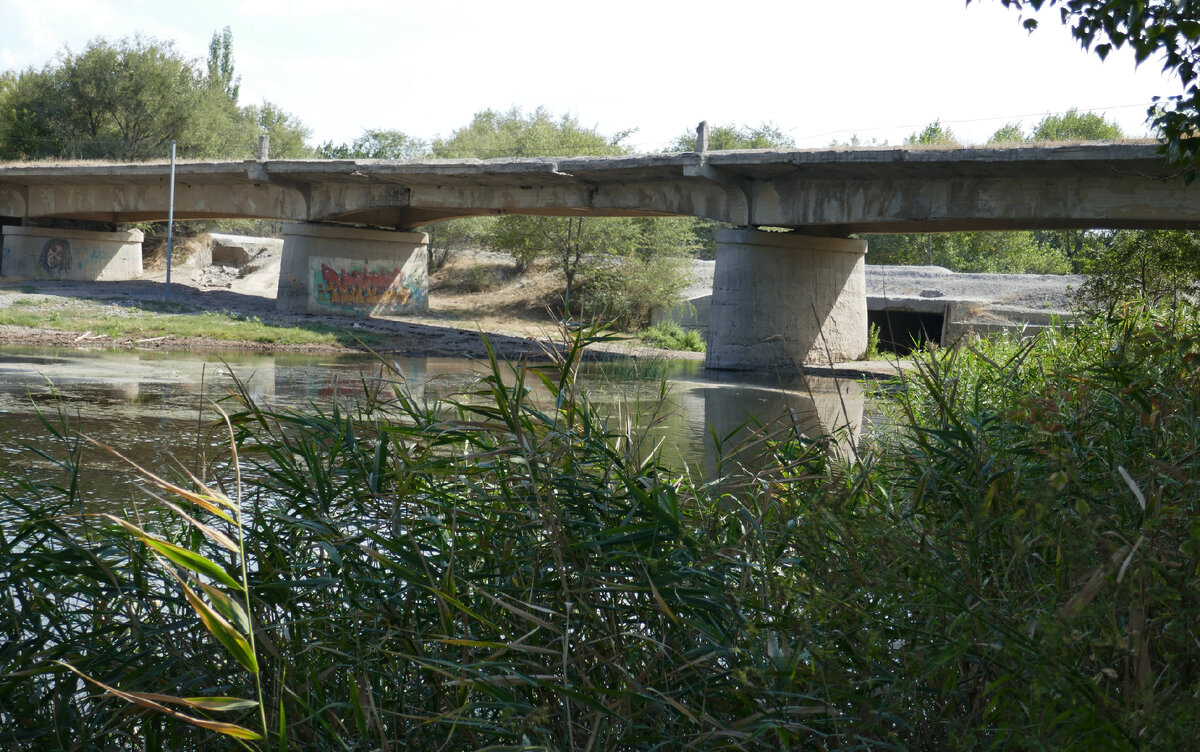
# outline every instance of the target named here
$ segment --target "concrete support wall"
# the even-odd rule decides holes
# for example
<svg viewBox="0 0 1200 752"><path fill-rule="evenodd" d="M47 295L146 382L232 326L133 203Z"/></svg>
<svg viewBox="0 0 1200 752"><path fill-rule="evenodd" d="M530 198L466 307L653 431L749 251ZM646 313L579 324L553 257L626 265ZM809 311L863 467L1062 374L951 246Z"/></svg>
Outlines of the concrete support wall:
<svg viewBox="0 0 1200 752"><path fill-rule="evenodd" d="M423 233L368 230L333 225L293 224L284 227L284 243L276 305L277 310L356 316L387 315L421 312L428 310L428 284L427 235Z"/></svg>
<svg viewBox="0 0 1200 752"><path fill-rule="evenodd" d="M706 364L710 368L732 370L793 370L802 364L817 364L858 359L865 353L867 341L867 316L865 286L865 255L868 244L863 240L806 236L798 233L778 233L749 230L724 230L717 234L717 253Z"/></svg>
<svg viewBox="0 0 1200 752"><path fill-rule="evenodd" d="M24 279L53 280L118 281L135 279L142 274L142 249L143 233L138 230L111 232L20 226L4 226L0 256L0 277Z"/></svg>

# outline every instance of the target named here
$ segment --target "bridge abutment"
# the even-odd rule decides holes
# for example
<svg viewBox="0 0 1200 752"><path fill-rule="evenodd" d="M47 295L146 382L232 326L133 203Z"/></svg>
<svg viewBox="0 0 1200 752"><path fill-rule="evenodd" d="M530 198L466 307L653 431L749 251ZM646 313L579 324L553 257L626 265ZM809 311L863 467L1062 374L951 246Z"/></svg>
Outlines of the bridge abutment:
<svg viewBox="0 0 1200 752"><path fill-rule="evenodd" d="M143 233L138 230L102 231L49 227L17 226L8 225L2 227L2 249L0 253L0 277L45 280L100 281L121 281L135 279L143 273L142 252Z"/></svg>
<svg viewBox="0 0 1200 752"><path fill-rule="evenodd" d="M354 316L389 315L422 312L428 310L428 237L425 233L362 229L342 226L305 223L285 225L276 310Z"/></svg>
<svg viewBox="0 0 1200 752"><path fill-rule="evenodd" d="M792 370L801 365L860 359L867 347L867 315L865 285L865 258L867 244L865 240L809 236L793 232L768 232L753 230L724 230L717 233L717 249L706 361L707 368L731 370Z"/></svg>

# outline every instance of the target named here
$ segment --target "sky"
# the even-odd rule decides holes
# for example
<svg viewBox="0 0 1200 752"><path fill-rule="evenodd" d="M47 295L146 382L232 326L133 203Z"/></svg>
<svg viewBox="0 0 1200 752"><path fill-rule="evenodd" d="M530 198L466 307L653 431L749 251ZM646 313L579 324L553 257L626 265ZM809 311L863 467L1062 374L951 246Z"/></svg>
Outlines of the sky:
<svg viewBox="0 0 1200 752"><path fill-rule="evenodd" d="M1041 27L1031 35L1021 27L1019 14L991 0L789 0L688 1L630 0L584 3L573 0L245 0L0 0L0 71L43 67L66 47L79 52L94 37L117 39L139 34L174 43L181 52L202 62L214 31L230 26L235 70L241 77L241 105L270 101L300 118L312 131L310 143L349 142L368 128L397 129L419 139L449 136L481 110L545 107L556 115L569 114L606 135L637 129L622 142L640 153L659 151L706 119L710 125L771 125L792 137L801 149L851 140L895 144L937 119L964 143L982 143L1005 123L1020 122L1027 131L1047 114L1074 108L1102 113L1133 137L1148 136L1144 116L1153 96L1180 93L1178 80L1165 77L1153 60L1138 68L1124 50L1103 61L1081 50L1054 12L1041 14Z"/></svg>

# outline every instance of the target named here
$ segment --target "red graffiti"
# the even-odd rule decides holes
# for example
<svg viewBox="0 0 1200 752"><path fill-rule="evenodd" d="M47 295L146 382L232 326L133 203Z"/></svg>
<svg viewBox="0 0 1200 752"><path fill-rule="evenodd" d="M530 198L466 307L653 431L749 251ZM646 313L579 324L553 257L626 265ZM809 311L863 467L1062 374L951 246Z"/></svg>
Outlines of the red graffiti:
<svg viewBox="0 0 1200 752"><path fill-rule="evenodd" d="M412 298L413 292L403 285L403 270L370 271L362 268L354 268L349 271L335 269L322 262L320 269L322 282L316 292L318 300L335 305L351 306L404 305Z"/></svg>

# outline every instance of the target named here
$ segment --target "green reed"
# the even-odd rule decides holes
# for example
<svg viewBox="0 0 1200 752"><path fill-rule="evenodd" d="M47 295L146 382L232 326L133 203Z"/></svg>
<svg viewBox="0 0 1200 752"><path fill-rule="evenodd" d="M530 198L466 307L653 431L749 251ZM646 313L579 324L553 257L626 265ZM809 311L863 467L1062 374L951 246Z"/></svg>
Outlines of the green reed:
<svg viewBox="0 0 1200 752"><path fill-rule="evenodd" d="M661 469L629 429L601 421L573 377L583 350L599 333L576 330L562 360L547 369L489 360L490 370L468 395L429 405L406 389L400 374L371 386L368 400L326 409L275 411L246 397L230 412L231 454L206 483L133 469L129 519L79 516L78 487L88 482L87 453L65 417L46 416L48 447L18 449L59 463L9 477L0 487L14 523L0 530L0 592L10 607L0 623L0 742L19 749L868 749L1185 748L1200 734L1197 464L1200 423L1200 325L1193 309L1141 310L1045 333L1033 341L987 340L922 355L918 370L897 383L889 423L850 464L829 441L765 425L722 479L688 479ZM138 695L188 699L182 710L205 726L129 700ZM207 606L241 636L253 657L209 618ZM150 495L173 496L178 510L169 512ZM146 538L174 546L172 559Z"/></svg>

